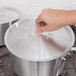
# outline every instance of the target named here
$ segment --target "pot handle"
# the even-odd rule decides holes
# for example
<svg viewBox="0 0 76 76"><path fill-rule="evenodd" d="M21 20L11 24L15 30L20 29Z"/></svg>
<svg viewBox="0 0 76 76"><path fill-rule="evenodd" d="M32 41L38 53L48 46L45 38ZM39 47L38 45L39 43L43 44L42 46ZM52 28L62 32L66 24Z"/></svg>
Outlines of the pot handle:
<svg viewBox="0 0 76 76"><path fill-rule="evenodd" d="M76 51L76 47L72 47L71 51Z"/></svg>
<svg viewBox="0 0 76 76"><path fill-rule="evenodd" d="M9 27L13 26L14 24L19 25L17 24L25 19L22 17L18 18L20 19L16 19L16 20L9 23Z"/></svg>
<svg viewBox="0 0 76 76"><path fill-rule="evenodd" d="M66 59L68 59L68 57L70 56L70 52L66 56L64 56L59 59L56 60L55 70L54 70L54 73L55 75L54 76L59 76L59 74L62 73L60 71L62 71L63 68L64 67L65 61ZM72 49L70 51L76 51L76 47L72 47ZM61 70L59 70L61 68ZM63 65L61 66L61 65ZM63 67L62 67L63 66ZM61 67L62 67L62 68Z"/></svg>
<svg viewBox="0 0 76 76"><path fill-rule="evenodd" d="M61 66L65 67L64 66L65 61L62 59L57 59L56 62L54 73L54 76L59 76L59 74L60 74L62 70L60 70L58 69L64 69L60 67L63 67Z"/></svg>
<svg viewBox="0 0 76 76"><path fill-rule="evenodd" d="M16 21L11 22L11 25L17 22L18 21L20 20L18 19L14 20Z"/></svg>
<svg viewBox="0 0 76 76"><path fill-rule="evenodd" d="M11 27L13 24L18 22L19 20L20 19L16 19L16 20L9 23L9 27Z"/></svg>
<svg viewBox="0 0 76 76"><path fill-rule="evenodd" d="M59 76L63 69L64 68L65 60L68 59L69 55L70 57L70 53L68 53L64 58L64 56L56 60L56 63L54 72L54 76Z"/></svg>

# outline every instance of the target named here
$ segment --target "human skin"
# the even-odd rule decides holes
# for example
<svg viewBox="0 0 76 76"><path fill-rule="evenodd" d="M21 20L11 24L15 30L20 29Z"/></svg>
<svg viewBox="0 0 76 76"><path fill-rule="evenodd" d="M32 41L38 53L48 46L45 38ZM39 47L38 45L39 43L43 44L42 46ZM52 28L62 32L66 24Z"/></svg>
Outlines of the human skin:
<svg viewBox="0 0 76 76"><path fill-rule="evenodd" d="M53 31L57 30L65 26L70 25L76 24L76 10L61 10L53 9L47 8L49 9L44 9L38 17L37 16L36 23L36 32L35 30L36 34L38 34L44 32Z"/></svg>

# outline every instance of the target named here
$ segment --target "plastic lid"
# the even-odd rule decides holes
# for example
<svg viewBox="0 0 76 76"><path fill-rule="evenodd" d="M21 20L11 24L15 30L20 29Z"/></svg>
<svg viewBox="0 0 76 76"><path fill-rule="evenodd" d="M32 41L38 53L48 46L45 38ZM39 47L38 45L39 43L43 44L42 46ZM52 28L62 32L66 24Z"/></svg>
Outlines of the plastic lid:
<svg viewBox="0 0 76 76"><path fill-rule="evenodd" d="M0 24L5 23L11 22L16 20L20 18L20 12L15 9L7 7L0 7Z"/></svg>
<svg viewBox="0 0 76 76"><path fill-rule="evenodd" d="M5 43L10 52L14 54L16 56L20 58L32 61L46 61L55 59L62 56L69 51L72 46L73 46L74 42L74 36L73 32L69 26L62 28L59 30L52 32L46 32L39 35L35 35L34 33L35 29L35 23L34 19L29 19L25 20L21 22L18 23L20 24L15 24L8 29L5 36Z"/></svg>

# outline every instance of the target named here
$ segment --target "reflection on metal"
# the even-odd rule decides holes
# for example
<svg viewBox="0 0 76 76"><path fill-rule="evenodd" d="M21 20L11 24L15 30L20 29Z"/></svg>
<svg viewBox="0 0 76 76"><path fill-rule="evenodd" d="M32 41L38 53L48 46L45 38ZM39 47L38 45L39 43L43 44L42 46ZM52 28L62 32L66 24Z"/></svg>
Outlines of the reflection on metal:
<svg viewBox="0 0 76 76"><path fill-rule="evenodd" d="M0 47L0 76L17 76L15 72L13 70L9 62L9 54L7 49L4 45L3 47ZM68 53L68 57L69 58L65 59L65 64L63 72L62 71L61 75L58 76L76 76L76 50L75 52L76 48L76 42L75 40L74 49L73 47L71 53ZM76 36L76 26L72 26L72 30L73 29L75 33L75 38ZM38 68L39 67L38 70L37 68L38 72L40 68L39 65L39 62L37 65ZM33 69L29 70L32 71L32 70ZM33 75L32 73L31 75ZM29 65L30 65L30 64L29 63ZM31 67L32 69L32 66Z"/></svg>
<svg viewBox="0 0 76 76"><path fill-rule="evenodd" d="M17 76L11 67L10 63L9 62L9 56L8 51L5 46L1 47L0 48L0 57L1 55L0 62L0 76ZM76 76L76 71L75 73L76 69L76 52L75 51L71 51L71 52L68 57L65 61L65 64L64 69L60 76ZM37 65L38 68L39 64L39 62ZM40 69L39 67L38 70ZM29 63L29 65L30 65L30 64ZM32 67L32 66L31 65L31 67ZM32 72L32 69L31 70Z"/></svg>

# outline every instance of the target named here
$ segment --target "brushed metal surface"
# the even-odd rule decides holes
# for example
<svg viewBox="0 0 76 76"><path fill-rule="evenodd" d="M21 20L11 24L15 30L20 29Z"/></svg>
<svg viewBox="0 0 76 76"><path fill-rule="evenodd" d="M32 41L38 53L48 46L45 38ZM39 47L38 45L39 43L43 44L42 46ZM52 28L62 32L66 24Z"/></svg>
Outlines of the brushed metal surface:
<svg viewBox="0 0 76 76"><path fill-rule="evenodd" d="M4 46L2 47L0 47L0 76L18 76L13 70L9 61L9 56L7 48ZM76 52L75 51L71 51L71 54L65 62L65 65L63 70L60 76L76 76ZM39 66L39 62L38 65L36 66ZM32 70L33 70L33 69L32 68Z"/></svg>

